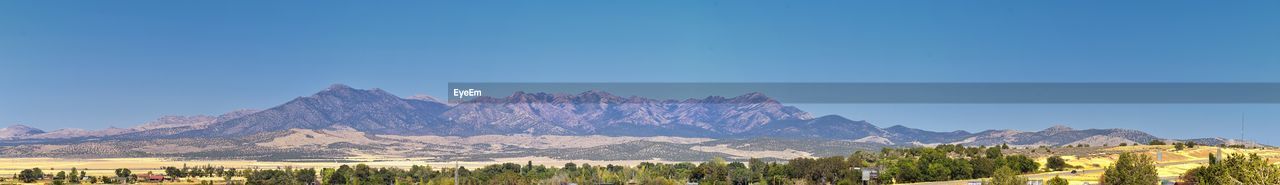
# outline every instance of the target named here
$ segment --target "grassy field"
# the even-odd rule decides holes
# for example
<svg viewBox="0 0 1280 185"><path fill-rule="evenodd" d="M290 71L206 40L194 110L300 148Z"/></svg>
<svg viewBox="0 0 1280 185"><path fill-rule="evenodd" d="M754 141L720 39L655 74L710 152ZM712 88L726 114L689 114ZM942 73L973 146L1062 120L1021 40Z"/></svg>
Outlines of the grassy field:
<svg viewBox="0 0 1280 185"><path fill-rule="evenodd" d="M1223 148L1202 146L1177 151L1172 145L1161 145L1155 146L1141 145L1139 146L1098 147L1060 148L1050 148L1048 152L1044 148L1028 149L1018 149L1006 150L1007 153L1033 156L1043 166L1049 156L1062 156L1068 164L1079 167L1066 171L1046 172L1023 175L1029 179L1046 181L1054 177L1059 177L1069 180L1073 185L1087 183L1096 184L1106 167L1115 162L1120 154L1125 152L1141 154L1151 156L1154 161L1158 152L1161 159L1155 161L1158 175L1162 179L1176 179L1188 170L1201 166L1207 165L1209 155L1216 154L1221 150L1223 155L1238 154L1256 154L1265 158L1274 163L1280 164L1280 150L1274 149L1253 149ZM981 179L971 179L969 180L911 183L917 185L962 185L983 180ZM1074 170L1078 173L1070 173Z"/></svg>
<svg viewBox="0 0 1280 185"><path fill-rule="evenodd" d="M364 164L374 167L393 167L407 169L413 165L431 165L434 169L458 166L474 169L489 165L509 162L520 164L531 162L536 165L559 166L569 163L600 165L608 164L633 166L643 162L670 163L677 163L681 161L644 160L599 161L589 160L563 160L544 157L518 157L516 158L503 158L492 161L444 162L427 162L423 159L400 158L396 159L381 159L363 158L345 159L340 162L325 162L321 161L301 162L288 162L237 160L173 160L161 158L119 158L85 159L43 158L0 158L0 177L7 178L19 173L22 169L40 168L46 173L56 173L60 171L70 171L73 167L84 171L91 176L114 176L114 168L128 168L135 174L164 174L162 167L173 166L177 167L188 166L204 166L208 165L242 169L271 169L287 167L300 168L334 168L344 164L349 165ZM210 179L221 181L220 179Z"/></svg>
<svg viewBox="0 0 1280 185"><path fill-rule="evenodd" d="M1164 179L1173 179L1178 177L1188 170L1208 164L1207 163L1210 154L1217 154L1220 149L1223 155L1238 154L1257 154L1273 162L1280 163L1280 150L1270 149L1249 149L1229 148L1207 147L1203 146L1181 150L1176 150L1172 145L1163 145L1155 146L1144 145L1140 146L1128 146L1100 148L1091 152L1062 157L1071 165L1081 167L1076 169L1079 173L1074 174L1066 173L1048 173L1044 175L1034 175L1028 176L1033 180L1047 180L1057 175L1072 181L1089 182L1097 181L1100 177L1104 168L1115 162L1121 152L1137 153L1150 156L1156 160L1158 176ZM1036 159L1042 164L1046 163L1048 154ZM1072 150L1063 150L1067 152L1081 152ZM1157 155L1161 156L1158 160Z"/></svg>
<svg viewBox="0 0 1280 185"><path fill-rule="evenodd" d="M407 168L413 165L429 165L435 168L450 167L457 165L473 169L488 165L509 162L521 164L531 162L537 165L560 166L570 162L581 164L588 163L595 165L611 164L633 166L642 162L675 163L680 161L666 161L658 159L648 160L606 161L576 160L563 160L546 157L528 157L502 158L491 161L453 162L427 162L432 160L421 158L381 158L374 156L368 156L333 161L303 161L291 162L236 160L176 160L161 158L113 158L91 159L41 158L0 158L0 177L8 178L22 170L38 167L46 173L56 173L60 171L69 171L73 167L82 170L92 176L114 176L113 170L117 168L130 168L134 174L163 174L162 166L203 166L208 165L242 169L271 169L287 167L300 168L332 168L345 164L349 165L364 164L374 167L388 167ZM1052 148L1050 152L1043 149L1010 149L1009 153L1033 155L1042 165L1051 156L1062 156L1071 165L1076 166L1079 173L1055 172L1027 175L1034 180L1045 180L1057 176L1080 182L1096 181L1101 174L1102 168L1114 162L1120 153L1138 153L1154 157L1159 153L1162 157L1157 162L1159 176L1163 178L1175 178L1190 169L1206 164L1209 155L1218 153L1229 154L1239 153L1260 155L1274 162L1280 162L1280 150L1270 149L1246 149L1207 147L1204 146L1176 151L1172 146L1143 146L1067 148ZM202 180L221 182L222 178L213 177L209 178L183 178L179 184L188 182L197 183ZM0 184L13 183L12 178Z"/></svg>

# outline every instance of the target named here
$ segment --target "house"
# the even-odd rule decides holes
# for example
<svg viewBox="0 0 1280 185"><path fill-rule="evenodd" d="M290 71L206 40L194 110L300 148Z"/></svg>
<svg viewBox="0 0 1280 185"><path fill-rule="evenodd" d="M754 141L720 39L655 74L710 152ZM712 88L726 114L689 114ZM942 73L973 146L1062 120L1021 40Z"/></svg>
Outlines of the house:
<svg viewBox="0 0 1280 185"><path fill-rule="evenodd" d="M134 177L142 181L153 182L162 182L167 180L171 180L171 178L168 178L163 175L153 174L139 174Z"/></svg>

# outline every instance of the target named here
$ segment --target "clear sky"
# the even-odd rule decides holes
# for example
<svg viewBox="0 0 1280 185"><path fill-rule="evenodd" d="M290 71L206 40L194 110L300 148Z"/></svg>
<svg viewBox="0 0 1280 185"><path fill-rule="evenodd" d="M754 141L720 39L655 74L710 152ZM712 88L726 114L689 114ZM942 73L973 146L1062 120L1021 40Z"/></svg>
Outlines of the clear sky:
<svg viewBox="0 0 1280 185"><path fill-rule="evenodd" d="M685 1L477 1L455 2L389 1L367 2L341 1L34 1L0 1L0 125L25 124L44 129L127 127L165 115L218 114L240 108L264 109L340 82L359 88L381 88L401 96L424 94L442 96L447 82L1280 82L1280 1ZM1264 132L1280 130L1280 109L1275 105L800 105L816 114L838 114L884 126L899 124L933 130L980 130L994 128L1038 130L1058 123L1078 128L1133 128L1172 138L1239 136L1239 115L1247 115L1251 137L1272 144L1280 144L1280 136L1266 136Z"/></svg>

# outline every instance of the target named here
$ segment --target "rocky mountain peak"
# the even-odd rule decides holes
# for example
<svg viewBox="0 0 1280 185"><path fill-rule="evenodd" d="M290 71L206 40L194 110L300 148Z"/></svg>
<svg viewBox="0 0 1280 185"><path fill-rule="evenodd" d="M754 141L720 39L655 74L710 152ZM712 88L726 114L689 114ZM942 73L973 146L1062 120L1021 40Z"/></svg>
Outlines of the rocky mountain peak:
<svg viewBox="0 0 1280 185"><path fill-rule="evenodd" d="M355 90L355 89L347 85L343 84L335 83L326 88L325 91L338 91Z"/></svg>
<svg viewBox="0 0 1280 185"><path fill-rule="evenodd" d="M777 101L770 97L762 93L758 92L753 92L735 97L730 99L731 102L752 103L776 103Z"/></svg>
<svg viewBox="0 0 1280 185"><path fill-rule="evenodd" d="M423 94L416 94L418 95L413 95L405 98L405 99L416 100L424 101L437 102L442 102L438 99L432 96Z"/></svg>
<svg viewBox="0 0 1280 185"><path fill-rule="evenodd" d="M1065 132L1069 131L1073 131L1074 129L1070 127L1063 125L1055 125L1040 132L1052 133Z"/></svg>

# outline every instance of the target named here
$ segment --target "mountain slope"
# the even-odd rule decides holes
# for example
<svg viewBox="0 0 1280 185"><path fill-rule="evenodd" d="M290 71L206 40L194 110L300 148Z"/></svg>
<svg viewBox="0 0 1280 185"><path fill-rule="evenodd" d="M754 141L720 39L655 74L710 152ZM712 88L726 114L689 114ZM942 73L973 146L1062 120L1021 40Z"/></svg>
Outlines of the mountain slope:
<svg viewBox="0 0 1280 185"><path fill-rule="evenodd" d="M830 115L814 119L806 120L785 120L773 122L759 128L743 134L738 134L738 137L769 137L792 138L822 138L852 140L864 138L871 136L884 136L889 134L887 132L865 121L853 121L840 116Z"/></svg>
<svg viewBox="0 0 1280 185"><path fill-rule="evenodd" d="M973 145L984 145L991 146L1003 144L1016 145L1045 145L1054 146L1084 144L1100 146L1105 145L1118 145L1122 143L1129 144L1139 144L1146 143L1152 140L1161 139L1140 131L1124 129L1096 129L1076 130L1063 126L1056 126L1037 132L1026 132L1007 130L992 130L976 133L960 141L952 142L953 143Z"/></svg>
<svg viewBox="0 0 1280 185"><path fill-rule="evenodd" d="M0 139L6 139L19 138L38 134L45 133L45 131L24 125L18 124L3 128L0 128Z"/></svg>
<svg viewBox="0 0 1280 185"><path fill-rule="evenodd" d="M367 90L354 89L344 85L334 85L309 97L300 97L281 105L241 117L212 125L207 128L193 131L208 134L232 136L277 131L284 131L297 128L304 129L321 129L339 125L379 134L419 134L448 133L457 128L448 126L447 121L437 116L448 107L444 104L419 100L408 100L397 97L379 89Z"/></svg>
<svg viewBox="0 0 1280 185"><path fill-rule="evenodd" d="M940 143L955 142L959 139L962 139L973 134L965 131L939 132L929 131L907 127L900 125L896 125L883 129L890 134L884 137L892 141L912 143L910 142L921 143Z"/></svg>

